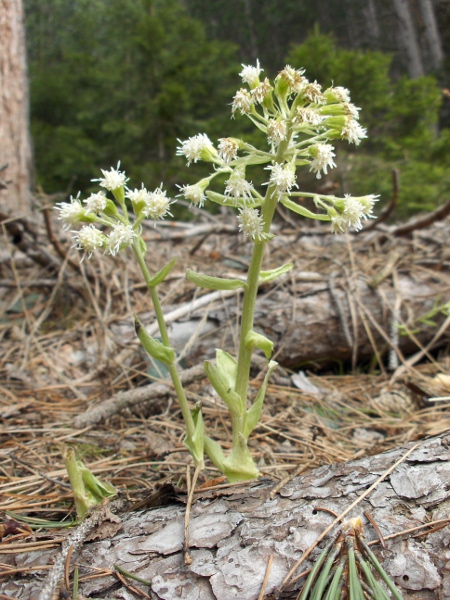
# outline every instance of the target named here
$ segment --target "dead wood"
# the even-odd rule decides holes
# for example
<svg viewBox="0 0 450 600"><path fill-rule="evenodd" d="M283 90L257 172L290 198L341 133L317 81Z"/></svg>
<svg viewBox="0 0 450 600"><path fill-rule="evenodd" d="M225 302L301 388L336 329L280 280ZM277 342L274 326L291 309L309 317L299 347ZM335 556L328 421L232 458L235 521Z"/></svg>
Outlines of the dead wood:
<svg viewBox="0 0 450 600"><path fill-rule="evenodd" d="M126 599L135 597L114 573L114 565L140 578L141 582L127 580L150 598L169 600L193 598L200 600L257 600L270 557L272 561L266 591L270 598L295 598L303 580L282 585L291 568L334 519L330 511L340 514L366 491L388 469L404 456L410 444L388 452L346 463L325 465L289 482L271 499L274 483L268 479L232 486L221 486L196 492L196 501L192 507L189 530L191 564L186 565L183 556L184 505L180 504L124 514L122 529L116 534L85 543L79 553L72 556L72 563L80 568L80 591L83 597ZM450 597L449 543L450 531L448 521L450 504L450 434L422 441L347 517L355 517L367 511L383 536L386 549L382 549L376 532L364 516L366 537L374 543L373 549L387 571L400 588L405 599L434 599ZM28 600L38 597L45 583L45 566L58 556L59 550L9 552L2 546L3 573L15 573L14 577L5 577L0 584L0 593L6 596ZM302 572L312 565L307 559L301 566ZM23 566L35 572L22 574ZM309 557L313 559L319 554L316 548ZM150 582L150 587L143 584L142 580Z"/></svg>
<svg viewBox="0 0 450 600"><path fill-rule="evenodd" d="M402 356L416 352L433 337L437 326L445 321L445 315L435 315L432 326L419 326L418 320L434 308L437 298L442 305L450 301L450 287L444 286L431 273L398 273L395 284L390 277L373 289L373 280L362 274L352 278L338 277L335 271L327 276L318 275L316 282L302 281L302 274L293 276L280 287L264 288L257 301L255 316L256 329L274 341L277 361L283 366L295 369L306 366L320 369L341 362L369 361L373 356L384 357L391 348ZM195 344L183 356L192 364L205 357L213 357L215 347L234 348L236 325L239 318L239 305L235 297L222 299L219 305L209 307L207 319L201 322L204 312L190 311L190 318L172 326L171 336L175 349L182 351L188 337L197 337ZM398 335L398 327L401 323L416 335ZM443 332L439 340L440 345L448 342L448 332Z"/></svg>

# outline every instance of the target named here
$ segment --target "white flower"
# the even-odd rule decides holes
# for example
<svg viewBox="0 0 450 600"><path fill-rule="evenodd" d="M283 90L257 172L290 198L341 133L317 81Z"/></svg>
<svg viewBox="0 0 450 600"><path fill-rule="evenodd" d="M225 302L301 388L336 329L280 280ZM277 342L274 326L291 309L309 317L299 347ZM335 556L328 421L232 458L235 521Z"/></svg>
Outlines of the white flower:
<svg viewBox="0 0 450 600"><path fill-rule="evenodd" d="M104 178L94 179L91 181L98 181L100 186L105 188L110 191L115 191L115 190L123 188L128 180L125 173L119 170L120 165L120 161L119 161L116 169L111 168L109 172L102 169L101 168Z"/></svg>
<svg viewBox="0 0 450 600"><path fill-rule="evenodd" d="M295 166L290 164L285 164L284 166L278 163L274 163L276 164L266 167L266 169L271 171L270 179L270 183L275 184L277 191L281 194L288 193L294 187L298 187L296 180Z"/></svg>
<svg viewBox="0 0 450 600"><path fill-rule="evenodd" d="M341 131L342 138L347 140L351 143L358 145L362 139L367 138L367 130L360 125L355 119L348 117L345 122L345 124Z"/></svg>
<svg viewBox="0 0 450 600"><path fill-rule="evenodd" d="M142 185L141 189L127 190L125 196L135 205L146 202L149 193L146 188Z"/></svg>
<svg viewBox="0 0 450 600"><path fill-rule="evenodd" d="M359 111L362 109L358 107L351 103L345 103L343 104L345 113L349 116L356 120L360 119L359 118Z"/></svg>
<svg viewBox="0 0 450 600"><path fill-rule="evenodd" d="M254 190L252 183L247 181L245 178L245 168L235 168L226 182L225 195L230 196L237 200L241 199L241 198L245 201L252 198L252 194Z"/></svg>
<svg viewBox="0 0 450 600"><path fill-rule="evenodd" d="M178 186L185 199L189 201L193 204L201 208L206 200L206 197L204 193L205 188L199 182L192 185Z"/></svg>
<svg viewBox="0 0 450 600"><path fill-rule="evenodd" d="M239 214L237 217L239 224L239 230L244 232L247 236L252 238L252 239L261 241L267 238L267 234L263 232L264 223L262 217L257 209L251 208L244 208L239 210Z"/></svg>
<svg viewBox="0 0 450 600"><path fill-rule="evenodd" d="M259 84L259 75L264 70L260 68L259 60L258 59L256 67L241 64L243 68L240 74L241 79L242 78L243 82L248 84L252 88Z"/></svg>
<svg viewBox="0 0 450 600"><path fill-rule="evenodd" d="M253 99L249 91L243 89L239 89L236 93L233 100L232 107L233 116L236 110L239 110L241 114L247 114L251 111L253 104Z"/></svg>
<svg viewBox="0 0 450 600"><path fill-rule="evenodd" d="M181 146L177 148L176 154L181 155L186 157L188 161L187 166L192 162L196 163L199 160L210 160L213 155L217 154L212 143L206 134L198 134L184 141L178 140L180 142Z"/></svg>
<svg viewBox="0 0 450 600"><path fill-rule="evenodd" d="M219 156L224 162L224 163L228 164L235 159L239 148L238 142L230 138L220 138L219 141L218 150Z"/></svg>
<svg viewBox="0 0 450 600"><path fill-rule="evenodd" d="M84 202L86 205L86 214L90 213L97 214L101 213L105 209L107 202L106 196L104 192L100 191L100 192L91 194Z"/></svg>
<svg viewBox="0 0 450 600"><path fill-rule="evenodd" d="M328 101L333 102L338 102L347 103L351 101L350 97L350 93L348 89L343 87L338 86L336 87L331 87L327 89L324 93Z"/></svg>
<svg viewBox="0 0 450 600"><path fill-rule="evenodd" d="M304 87L302 91L302 95L306 97L311 103L320 104L325 104L326 100L324 95L321 90L321 85L314 81L314 83L309 83Z"/></svg>
<svg viewBox="0 0 450 600"><path fill-rule="evenodd" d="M268 94L274 89L267 78L263 82L253 89L251 90L251 94L253 99L255 103L259 104L263 102L267 94Z"/></svg>
<svg viewBox="0 0 450 600"><path fill-rule="evenodd" d="M169 209L171 202L166 195L166 191L163 191L161 187L152 192L148 193L145 199L145 206L142 211L144 217L153 219L155 221L163 218L168 215L172 216Z"/></svg>
<svg viewBox="0 0 450 600"><path fill-rule="evenodd" d="M309 124L315 126L320 125L325 118L313 108L309 107L300 107L297 111L294 121L296 124L300 124L304 123Z"/></svg>
<svg viewBox="0 0 450 600"><path fill-rule="evenodd" d="M275 119L270 119L267 128L268 141L278 146L282 141L286 140L287 135L287 131L286 122Z"/></svg>
<svg viewBox="0 0 450 600"><path fill-rule="evenodd" d="M107 238L107 252L112 255L117 254L121 249L129 246L137 235L133 230L131 225L120 224L114 225L111 232Z"/></svg>
<svg viewBox="0 0 450 600"><path fill-rule="evenodd" d="M328 173L327 169L336 167L333 157L335 156L334 147L329 144L318 144L311 146L309 150L310 154L313 158L313 160L310 164L310 171L316 172L316 176L319 180L321 176L320 170L323 171L324 175Z"/></svg>
<svg viewBox="0 0 450 600"><path fill-rule="evenodd" d="M345 233L348 229L349 225L347 217L344 215L339 213L331 216L331 231L334 233Z"/></svg>
<svg viewBox="0 0 450 600"><path fill-rule="evenodd" d="M362 217L366 219L369 218L375 218L375 215L372 213L374 205L379 199L379 195L370 194L362 197L357 197L362 206L363 210Z"/></svg>
<svg viewBox="0 0 450 600"><path fill-rule="evenodd" d="M106 236L92 224L89 225L82 227L78 232L74 232L75 246L78 250L84 250L85 254L83 257L87 255L89 259L95 250L104 246L106 242Z"/></svg>
<svg viewBox="0 0 450 600"><path fill-rule="evenodd" d="M59 219L63 221L63 230L69 230L73 226L81 222L86 215L86 211L84 207L83 207L79 198L80 193L79 192L75 200L71 195L69 203L63 202L56 204L56 208L59 212L58 220Z"/></svg>
<svg viewBox="0 0 450 600"><path fill-rule="evenodd" d="M303 76L304 69L297 70L290 66L291 65L286 65L284 69L278 74L277 79L279 78L283 79L288 82L291 92L296 93L300 93L305 86L309 81Z"/></svg>
<svg viewBox="0 0 450 600"><path fill-rule="evenodd" d="M358 231L362 229L361 218L365 216L364 212L364 208L357 198L346 196L345 207L343 213L346 217L348 222L348 226L353 228Z"/></svg>

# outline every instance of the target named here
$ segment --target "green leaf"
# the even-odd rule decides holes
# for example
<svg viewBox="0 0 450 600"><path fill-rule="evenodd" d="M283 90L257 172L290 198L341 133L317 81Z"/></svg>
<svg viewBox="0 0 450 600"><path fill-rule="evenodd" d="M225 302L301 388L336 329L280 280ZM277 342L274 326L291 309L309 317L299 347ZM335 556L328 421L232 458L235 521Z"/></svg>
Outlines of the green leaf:
<svg viewBox="0 0 450 600"><path fill-rule="evenodd" d="M272 281L282 275L290 271L294 267L293 263L287 263L278 268L266 271L261 271L259 277L259 282L264 283Z"/></svg>
<svg viewBox="0 0 450 600"><path fill-rule="evenodd" d="M278 364L276 361L269 361L268 369L258 393L251 407L246 411L243 433L245 439L247 439L258 423L262 413L264 399L271 374L272 374Z"/></svg>
<svg viewBox="0 0 450 600"><path fill-rule="evenodd" d="M315 220L330 221L330 217L326 214L317 214L312 212L300 205L295 203L287 198L288 197L283 197L280 201L285 207L294 212L308 218Z"/></svg>
<svg viewBox="0 0 450 600"><path fill-rule="evenodd" d="M161 269L152 277L148 283L148 287L155 287L164 281L174 266L176 262L176 257L175 257Z"/></svg>
<svg viewBox="0 0 450 600"><path fill-rule="evenodd" d="M191 411L195 426L194 434L191 437L187 436L184 441L184 445L188 448L195 461L196 465L203 461L204 449L205 427L200 404L199 404Z"/></svg>
<svg viewBox="0 0 450 600"><path fill-rule="evenodd" d="M252 350L255 348L257 348L263 351L265 355L267 360L269 361L272 355L273 351L273 342L265 336L254 331L249 331L245 338L245 345L247 349Z"/></svg>
<svg viewBox="0 0 450 600"><path fill-rule="evenodd" d="M225 455L219 443L207 436L205 436L204 441L204 449L206 453L209 458L220 472L224 473L224 465Z"/></svg>
<svg viewBox="0 0 450 600"><path fill-rule="evenodd" d="M78 518L82 519L87 513L90 508L101 503L104 498L109 498L116 495L115 488L111 485L101 481L93 475L93 473L84 465L82 461L77 460L73 448L69 448L65 458L65 463L74 496L75 505Z"/></svg>
<svg viewBox="0 0 450 600"><path fill-rule="evenodd" d="M187 269L186 274L186 278L191 282L195 284L199 287L214 290L235 290L241 288L247 288L246 282L238 279L229 279L209 276L198 273L190 269Z"/></svg>
<svg viewBox="0 0 450 600"><path fill-rule="evenodd" d="M237 374L238 365L237 361L233 356L226 352L220 349L216 349L216 363L221 372L226 376L229 386L233 388L235 387Z"/></svg>
<svg viewBox="0 0 450 600"><path fill-rule="evenodd" d="M207 376L210 382L220 397L226 404L232 415L239 415L240 413L242 403L239 395L234 390L232 385L230 385L227 375L221 371L221 369L209 361L205 361L204 368Z"/></svg>
<svg viewBox="0 0 450 600"><path fill-rule="evenodd" d="M136 314L135 317L135 327L136 333L142 345L148 354L156 360L159 360L167 364L172 364L175 359L175 352L171 347L163 345L161 342L151 337L140 322Z"/></svg>

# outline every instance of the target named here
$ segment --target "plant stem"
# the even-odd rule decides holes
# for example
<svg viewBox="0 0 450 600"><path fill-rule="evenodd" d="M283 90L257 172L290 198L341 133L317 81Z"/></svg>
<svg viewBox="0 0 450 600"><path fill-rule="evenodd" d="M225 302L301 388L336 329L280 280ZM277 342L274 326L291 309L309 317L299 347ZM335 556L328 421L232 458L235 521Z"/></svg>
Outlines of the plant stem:
<svg viewBox="0 0 450 600"><path fill-rule="evenodd" d="M163 345L167 347L171 347L170 341L162 309L157 292L155 287L150 284L151 276L144 259L144 255L139 245L140 237L133 242L132 248L150 293ZM195 426L187 400L178 372L175 361L168 364L169 371L179 403L180 407L185 423L188 437L192 438L195 431Z"/></svg>

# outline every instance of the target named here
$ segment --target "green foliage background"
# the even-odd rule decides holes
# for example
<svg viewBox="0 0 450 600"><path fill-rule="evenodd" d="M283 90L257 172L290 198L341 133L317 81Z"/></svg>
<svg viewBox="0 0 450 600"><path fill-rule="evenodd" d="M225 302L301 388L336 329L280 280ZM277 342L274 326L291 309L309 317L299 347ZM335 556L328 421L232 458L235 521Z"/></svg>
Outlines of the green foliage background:
<svg viewBox="0 0 450 600"><path fill-rule="evenodd" d="M230 120L230 102L240 83L238 75L245 47L245 32L233 31L238 44L221 40L210 23L235 23L238 6L193 1L185 3L173 0L25 0L31 92L31 122L35 149L36 181L47 192L89 190L92 178L98 176L98 169L115 166L119 159L135 187L143 180L149 189L163 182L175 193L175 185L194 182L202 166L186 169L184 160L174 155L178 138L183 139L200 132L207 133L212 140L229 135L237 137L252 130L246 119ZM369 138L357 148L342 145L338 149L338 167L329 178L339 185L338 193L381 193L383 200L388 201L392 192L391 171L397 167L401 176L399 217L417 210L430 210L449 196L449 127L439 127L439 112L443 96L437 78L430 76L414 79L391 76L393 56L370 50L350 50L339 46L333 36L323 34L315 25L313 2L259 2L257 39L253 44L264 49L260 56L268 56L268 75L272 76L287 63L298 68L303 66L310 81L316 79L325 87L332 84L349 87L354 104L362 108L360 121L369 129ZM311 31L303 43L282 47L283 22L289 15ZM320 182L305 173L301 188L312 192ZM284 56L283 64L273 65L269 57L276 54ZM243 62L254 63L253 57L245 56Z"/></svg>

